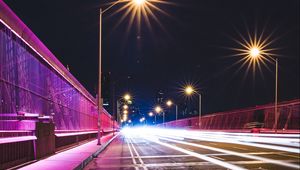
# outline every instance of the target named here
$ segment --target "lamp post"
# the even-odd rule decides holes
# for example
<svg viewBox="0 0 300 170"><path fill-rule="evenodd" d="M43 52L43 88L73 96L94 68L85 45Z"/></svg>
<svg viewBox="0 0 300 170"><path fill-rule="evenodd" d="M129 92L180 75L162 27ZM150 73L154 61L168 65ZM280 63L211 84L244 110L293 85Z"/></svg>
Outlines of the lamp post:
<svg viewBox="0 0 300 170"><path fill-rule="evenodd" d="M202 105L201 98L201 93L199 93L195 90L193 86L189 85L187 86L186 86L184 90L185 94L190 95L192 95L194 93L198 94L199 102L199 117L198 124L200 130L201 127L201 109Z"/></svg>
<svg viewBox="0 0 300 170"><path fill-rule="evenodd" d="M178 112L178 105L173 103L171 100L168 100L166 103L167 106L170 107L173 105L175 105L175 125L177 126Z"/></svg>
<svg viewBox="0 0 300 170"><path fill-rule="evenodd" d="M274 108L274 114L275 118L274 122L273 129L275 129L275 133L277 133L278 125L278 121L279 117L278 112L278 58L269 57L275 64L275 91ZM250 49L249 47L248 56L246 57L250 57L251 60L259 62L260 61L264 58L266 58L261 55L265 54L264 50L259 48L260 47L251 47ZM265 55L268 56L270 55Z"/></svg>
<svg viewBox="0 0 300 170"><path fill-rule="evenodd" d="M153 112L149 112L148 114L151 118L152 117L154 116L155 122L156 125L156 113L155 116Z"/></svg>
<svg viewBox="0 0 300 170"><path fill-rule="evenodd" d="M103 108L102 103L101 85L102 79L102 70L101 66L102 62L102 15L114 6L119 3L123 1L120 0L117 0L111 5L105 9L103 11L101 7L100 9L99 18L99 56L98 77L98 115L98 130L97 141L97 145L101 145L101 123L100 116ZM138 6L139 6L143 5L146 0L133 0L134 4Z"/></svg>
<svg viewBox="0 0 300 170"><path fill-rule="evenodd" d="M162 112L163 114L163 125L165 121L165 114L163 110L160 106L156 106L155 108L155 112L158 114ZM165 125L164 124L164 126L165 126Z"/></svg>

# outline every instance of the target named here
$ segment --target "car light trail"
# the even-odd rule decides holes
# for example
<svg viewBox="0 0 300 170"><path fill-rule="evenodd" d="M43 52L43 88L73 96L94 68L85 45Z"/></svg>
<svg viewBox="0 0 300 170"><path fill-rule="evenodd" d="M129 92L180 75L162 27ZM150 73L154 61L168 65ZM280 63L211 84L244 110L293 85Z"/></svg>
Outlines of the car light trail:
<svg viewBox="0 0 300 170"><path fill-rule="evenodd" d="M286 151L294 153L300 153L299 148L289 147L282 146L270 145L273 143L267 144L260 144L266 141L263 140L263 139L260 141L261 143L251 143L254 141L247 141L245 142L242 137L238 139L233 139L229 137L224 138L224 137L219 136L209 135L198 136L186 133L188 134L185 135L181 137L192 139L206 141L217 142L224 143L228 143L244 145L256 147L271 149L275 150ZM286 144L290 144L288 143L283 143ZM274 141L277 139L273 139Z"/></svg>
<svg viewBox="0 0 300 170"><path fill-rule="evenodd" d="M231 155L233 155L246 158L251 159L259 160L264 162L269 163L275 164L292 168L299 169L300 167L299 165L297 165L289 163L282 162L270 159L257 156L245 154L246 153L240 153L223 149L217 148L212 147L199 144L192 143L188 142L175 140L161 137L158 138L161 139L169 141L176 143L178 143L192 146L205 149L211 150L219 152L224 153Z"/></svg>
<svg viewBox="0 0 300 170"><path fill-rule="evenodd" d="M246 169L232 164L226 163L228 162L221 161L217 159L212 158L201 154L184 149L176 146L159 141L158 139L153 136L143 136L143 138L169 148L176 150L181 152L198 158L212 163L226 168L238 170L244 170Z"/></svg>

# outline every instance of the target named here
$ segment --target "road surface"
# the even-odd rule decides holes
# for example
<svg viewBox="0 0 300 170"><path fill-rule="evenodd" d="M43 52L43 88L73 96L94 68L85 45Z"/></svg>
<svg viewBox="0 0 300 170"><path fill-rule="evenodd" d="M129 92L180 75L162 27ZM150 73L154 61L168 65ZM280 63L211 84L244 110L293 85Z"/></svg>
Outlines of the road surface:
<svg viewBox="0 0 300 170"><path fill-rule="evenodd" d="M249 134L227 133L206 133L174 130L152 129L139 128L141 129L128 129L119 134L111 144L100 154L85 167L86 170L93 170L99 169L107 170L114 169L135 170L142 169L146 170L157 169L245 169L255 169L259 170L270 169L282 169L286 170L291 169L300 169L299 152L299 135L271 135Z"/></svg>

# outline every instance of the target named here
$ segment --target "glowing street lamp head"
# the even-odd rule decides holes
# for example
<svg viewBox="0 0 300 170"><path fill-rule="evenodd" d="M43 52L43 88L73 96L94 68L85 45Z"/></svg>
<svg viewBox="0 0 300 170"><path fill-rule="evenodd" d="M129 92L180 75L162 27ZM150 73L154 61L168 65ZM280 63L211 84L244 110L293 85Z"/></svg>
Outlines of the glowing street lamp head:
<svg viewBox="0 0 300 170"><path fill-rule="evenodd" d="M186 88L185 86L185 90L184 90L187 95L190 95L194 93L195 92L194 88L190 85L189 84Z"/></svg>
<svg viewBox="0 0 300 170"><path fill-rule="evenodd" d="M166 105L170 107L173 103L171 100L168 100L166 103Z"/></svg>
<svg viewBox="0 0 300 170"><path fill-rule="evenodd" d="M127 101L129 101L131 98L132 97L128 94L125 94L123 98Z"/></svg>
<svg viewBox="0 0 300 170"><path fill-rule="evenodd" d="M134 4L138 6L140 6L144 4L146 0L133 0Z"/></svg>
<svg viewBox="0 0 300 170"><path fill-rule="evenodd" d="M249 53L250 57L255 58L259 57L261 52L261 50L260 49L256 47L251 47L253 48L249 49Z"/></svg>
<svg viewBox="0 0 300 170"><path fill-rule="evenodd" d="M123 114L128 114L128 112L129 111L125 110L124 109Z"/></svg>
<svg viewBox="0 0 300 170"><path fill-rule="evenodd" d="M156 106L155 108L155 112L158 113L162 112L162 108L160 106Z"/></svg>
<svg viewBox="0 0 300 170"><path fill-rule="evenodd" d="M154 115L153 112L150 112L147 114L151 117Z"/></svg>
<svg viewBox="0 0 300 170"><path fill-rule="evenodd" d="M123 109L128 109L128 105L123 105Z"/></svg>

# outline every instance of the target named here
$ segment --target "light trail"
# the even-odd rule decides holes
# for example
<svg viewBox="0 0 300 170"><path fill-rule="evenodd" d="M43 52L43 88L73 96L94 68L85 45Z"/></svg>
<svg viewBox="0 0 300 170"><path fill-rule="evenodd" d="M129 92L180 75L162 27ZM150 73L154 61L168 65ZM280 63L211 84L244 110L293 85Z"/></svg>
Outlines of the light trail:
<svg viewBox="0 0 300 170"><path fill-rule="evenodd" d="M219 152L237 156L250 159L259 160L268 163L276 164L277 165L284 166L292 168L299 169L300 167L299 165L292 164L270 159L257 156L253 155L248 155L248 154L231 151L223 149L217 148L212 147L199 144L192 143L183 141L173 140L175 139L170 139L162 137L159 137L159 139L161 139L169 141L176 143L178 143L183 144L200 148L211 150Z"/></svg>
<svg viewBox="0 0 300 170"><path fill-rule="evenodd" d="M273 139L263 139L254 141L248 140L247 140L244 138L237 138L225 137L210 135L205 135L199 136L188 134L181 137L197 140L225 143L239 144L242 145L251 146L255 147L264 148L276 150L285 151L295 153L300 153L299 148L291 147L281 146L271 145L274 144L279 144L277 141L276 143L277 138ZM281 141L280 145L284 145L291 146L291 142L282 143ZM254 143L256 142L261 142L259 143ZM269 143L267 144L262 144L264 143Z"/></svg>
<svg viewBox="0 0 300 170"><path fill-rule="evenodd" d="M161 145L178 151L184 153L198 158L212 163L226 168L238 170L246 170L246 169L229 163L216 159L206 156L205 155L194 152L178 147L177 146L166 143L160 141L156 138L153 136L144 136L142 137L148 140Z"/></svg>
<svg viewBox="0 0 300 170"><path fill-rule="evenodd" d="M170 129L156 128L151 128L138 128L129 130L134 134L145 134L145 133L153 135L168 136L172 136L173 138L177 137L203 141L207 141L225 143L239 144L242 145L257 147L270 149L290 152L295 153L300 153L299 146L300 139L296 137L299 135L285 135L279 134L275 135L269 134L270 135L260 134L262 135L257 134L253 134L247 133L240 136L234 133L212 132L202 132L183 130ZM269 137L262 137L264 136L271 136ZM293 138L290 137L293 136Z"/></svg>

